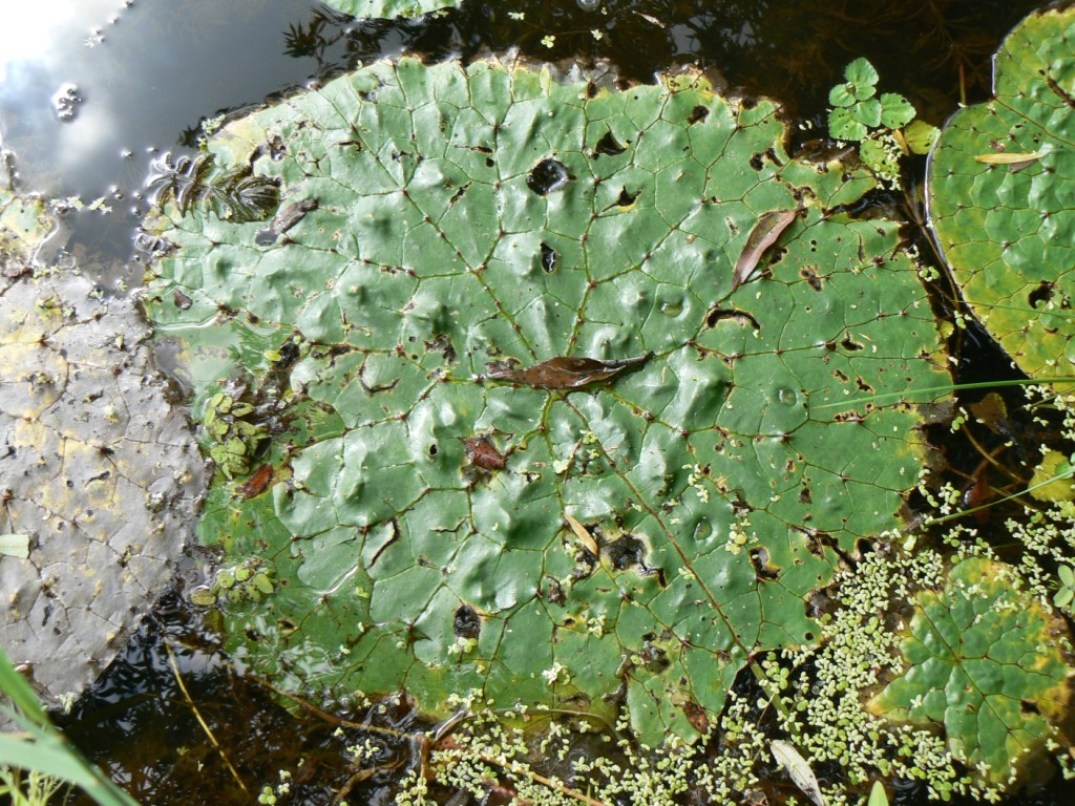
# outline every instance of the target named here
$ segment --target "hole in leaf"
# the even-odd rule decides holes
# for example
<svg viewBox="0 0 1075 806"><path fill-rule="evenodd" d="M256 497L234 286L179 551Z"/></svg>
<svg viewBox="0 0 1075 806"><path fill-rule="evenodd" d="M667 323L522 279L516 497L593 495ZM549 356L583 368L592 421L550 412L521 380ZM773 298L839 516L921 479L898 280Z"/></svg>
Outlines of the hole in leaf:
<svg viewBox="0 0 1075 806"><path fill-rule="evenodd" d="M624 187L622 188L616 204L621 207L628 207L632 205L641 193L641 190L631 193Z"/></svg>
<svg viewBox="0 0 1075 806"><path fill-rule="evenodd" d="M848 351L858 351L863 349L864 345L853 340L849 334L841 341L841 345Z"/></svg>
<svg viewBox="0 0 1075 806"><path fill-rule="evenodd" d="M550 581L545 591L545 597L552 603L558 605L563 605L566 599L563 589L558 580L550 577Z"/></svg>
<svg viewBox="0 0 1075 806"><path fill-rule="evenodd" d="M700 105L696 105L692 110L687 120L688 124L693 125L704 121L708 118L709 110L707 107Z"/></svg>
<svg viewBox="0 0 1075 806"><path fill-rule="evenodd" d="M542 269L547 273L551 273L555 271L559 259L558 254L553 248L542 242L540 245L540 261Z"/></svg>
<svg viewBox="0 0 1075 806"><path fill-rule="evenodd" d="M594 149L594 159L602 155L611 156L615 156L623 153L628 149L617 141L613 134L609 131L599 139Z"/></svg>
<svg viewBox="0 0 1075 806"><path fill-rule="evenodd" d="M742 327L748 323L756 330L760 330L760 324L750 313L734 309L726 309L715 307L706 314L706 325L711 328L715 327L722 321L733 320Z"/></svg>
<svg viewBox="0 0 1075 806"><path fill-rule="evenodd" d="M1028 302L1031 308L1037 308L1040 303L1048 303L1054 298L1054 283L1047 281L1042 281L1028 296Z"/></svg>
<svg viewBox="0 0 1075 806"><path fill-rule="evenodd" d="M563 188L572 178L564 164L554 159L545 159L536 165L531 171L527 178L527 185L535 194L543 196Z"/></svg>
<svg viewBox="0 0 1075 806"><path fill-rule="evenodd" d="M818 274L810 267L803 267L800 271L800 276L804 278L812 289L820 292L822 289L822 281Z"/></svg>
<svg viewBox="0 0 1075 806"><path fill-rule="evenodd" d="M770 562L770 558L768 552L763 548L758 548L750 551L749 556L758 579L763 580L776 580L779 576L779 569Z"/></svg>
<svg viewBox="0 0 1075 806"><path fill-rule="evenodd" d="M453 620L453 630L456 637L467 639L475 639L479 636L481 625L481 619L479 615L473 608L466 604L462 604L455 612Z"/></svg>
<svg viewBox="0 0 1075 806"><path fill-rule="evenodd" d="M636 565L645 571L651 570L645 562L646 552L646 545L636 537L628 534L609 544L606 550L614 569L618 571L622 571Z"/></svg>

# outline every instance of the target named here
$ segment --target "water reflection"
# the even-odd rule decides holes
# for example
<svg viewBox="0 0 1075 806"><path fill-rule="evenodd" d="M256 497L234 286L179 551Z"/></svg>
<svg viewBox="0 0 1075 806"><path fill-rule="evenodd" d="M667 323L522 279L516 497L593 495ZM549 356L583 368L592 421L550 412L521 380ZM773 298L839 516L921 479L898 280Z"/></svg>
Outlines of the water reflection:
<svg viewBox="0 0 1075 806"><path fill-rule="evenodd" d="M949 90L961 76L981 97L988 83L988 58L998 35L1035 3L968 0L893 5L887 0L727 1L699 0L560 0L522 0L510 5L471 1L448 13L404 21L356 21L311 0L42 0L5 4L0 43L0 145L15 152L22 187L56 197L79 195L86 201L108 195L113 215L73 216L73 241L114 260L128 257L130 232L145 211L139 193L151 159L165 152L188 153L198 145L202 122L403 49L437 59L458 55L468 58L515 48L535 60L609 59L624 78L649 82L654 71L689 62L716 69L734 86L780 98L793 114L814 114L824 107L826 91L847 61L862 54L877 64L889 88L946 114L959 98ZM69 119L60 120L57 104Z"/></svg>

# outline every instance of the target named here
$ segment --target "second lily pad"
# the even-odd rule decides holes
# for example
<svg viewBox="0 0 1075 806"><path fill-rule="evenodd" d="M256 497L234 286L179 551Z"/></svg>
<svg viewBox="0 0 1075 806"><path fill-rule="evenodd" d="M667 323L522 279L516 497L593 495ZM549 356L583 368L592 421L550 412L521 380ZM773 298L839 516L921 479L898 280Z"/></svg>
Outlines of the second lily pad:
<svg viewBox="0 0 1075 806"><path fill-rule="evenodd" d="M1075 328L1072 317L1075 282L1072 245L1075 234L1075 150L1070 146L1075 135L1075 67L1070 44L1075 37L1075 7L1055 7L1032 14L1010 33L995 58L994 99L959 111L946 125L930 161L928 191L930 223L968 303L986 327L1026 374L1039 377L1069 374L1075 363Z"/></svg>

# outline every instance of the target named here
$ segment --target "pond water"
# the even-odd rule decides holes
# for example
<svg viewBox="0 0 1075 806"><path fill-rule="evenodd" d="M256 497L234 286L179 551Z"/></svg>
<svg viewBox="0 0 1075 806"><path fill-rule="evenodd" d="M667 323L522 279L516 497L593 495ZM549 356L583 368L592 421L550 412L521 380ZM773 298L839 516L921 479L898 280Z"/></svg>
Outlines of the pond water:
<svg viewBox="0 0 1075 806"><path fill-rule="evenodd" d="M418 21L358 22L306 0L41 0L0 11L0 139L21 190L58 198L105 199L106 208L70 212L68 250L113 289L136 286L143 270L133 251L133 234L145 210L144 183L153 159L194 153L203 121L242 110L382 56L418 51L432 60L516 49L534 60L605 60L622 80L648 81L656 71L695 63L732 89L778 98L793 117L818 121L845 64L862 55L880 71L882 86L910 97L926 119L939 125L959 104L988 97L991 55L1004 34L1037 3L978 0L972 2L864 0L718 2L701 0L516 2L511 4L467 2L462 9ZM384 741L385 769L367 780L354 781L342 746L362 732L348 728L342 740L330 720L287 712L263 687L245 679L215 651L214 625L186 609L177 595L168 595L92 693L62 722L81 747L145 803L249 803L263 783L276 783L279 769L303 769L288 803L327 803L341 786L353 786L352 803L391 803L392 760L406 757L406 748ZM193 699L238 772L234 776L210 744L186 700ZM967 351L967 379L991 376L990 353ZM382 723L405 729L416 717L400 705L381 715ZM199 562L195 551L178 585L197 580ZM1060 790L1036 794L1037 802L1067 802Z"/></svg>

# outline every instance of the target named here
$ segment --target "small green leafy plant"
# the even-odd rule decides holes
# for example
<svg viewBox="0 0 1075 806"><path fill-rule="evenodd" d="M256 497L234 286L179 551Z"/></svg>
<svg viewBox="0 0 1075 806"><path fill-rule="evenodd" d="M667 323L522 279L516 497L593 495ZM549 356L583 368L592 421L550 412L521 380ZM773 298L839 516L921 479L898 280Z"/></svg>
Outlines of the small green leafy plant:
<svg viewBox="0 0 1075 806"><path fill-rule="evenodd" d="M915 121L916 109L903 95L896 93L877 94L878 73L871 63L863 57L851 62L844 70L845 81L830 90L829 101L832 105L828 118L829 135L836 140L858 142L862 161L883 183L895 188L899 186L899 159L909 153L926 154L939 135L936 128L921 121Z"/></svg>
<svg viewBox="0 0 1075 806"><path fill-rule="evenodd" d="M265 424L252 422L248 419L255 414L254 404L238 400L236 394L231 394L227 391L220 391L208 399L203 415L202 427L206 436L210 441L209 455L227 478L245 475L250 471L250 460L268 434Z"/></svg>

